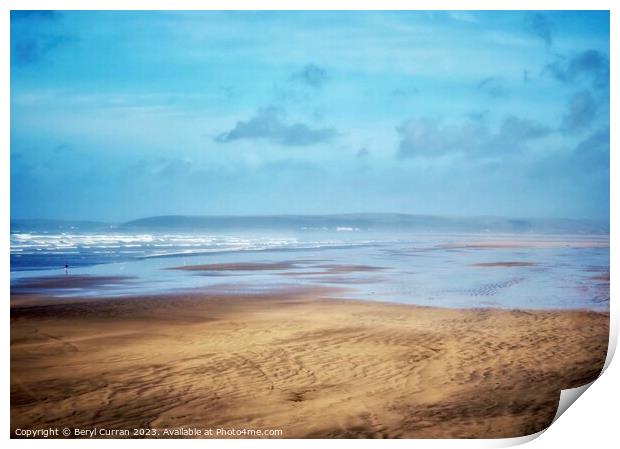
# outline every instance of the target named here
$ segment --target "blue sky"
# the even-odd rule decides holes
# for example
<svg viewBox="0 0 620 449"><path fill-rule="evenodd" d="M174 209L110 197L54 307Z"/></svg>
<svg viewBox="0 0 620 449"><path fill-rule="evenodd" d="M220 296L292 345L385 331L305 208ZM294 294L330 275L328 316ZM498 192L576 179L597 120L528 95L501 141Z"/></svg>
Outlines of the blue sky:
<svg viewBox="0 0 620 449"><path fill-rule="evenodd" d="M609 218L609 16L607 12L471 12L58 12L11 12L11 213L14 218L51 218L119 221L159 214L245 214L387 212L472 216Z"/></svg>

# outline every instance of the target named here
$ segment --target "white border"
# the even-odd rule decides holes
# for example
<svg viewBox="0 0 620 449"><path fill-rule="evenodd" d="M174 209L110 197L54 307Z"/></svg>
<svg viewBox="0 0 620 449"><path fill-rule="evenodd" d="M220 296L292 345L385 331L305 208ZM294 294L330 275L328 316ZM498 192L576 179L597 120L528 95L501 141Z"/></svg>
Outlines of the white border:
<svg viewBox="0 0 620 449"><path fill-rule="evenodd" d="M10 130L9 78L10 24L9 9L35 9L80 10L115 9L119 10L144 9L195 10L202 9L225 10L241 9L302 10L349 10L353 9L376 10L405 10L409 9L458 10L611 10L610 58L611 62L611 124L618 124L618 69L620 10L613 1L593 0L586 1L570 0L505 0L501 1L479 0L471 1L447 0L426 1L384 0L380 2L329 0L299 1L295 2L280 0L229 0L216 3L197 0L162 1L114 0L36 0L0 0L0 51L2 66L0 81L2 92L0 135L3 151L0 166L1 205L4 215L0 223L3 238L1 242L1 270L5 304L9 302L9 245L10 175L9 166ZM539 438L530 444L531 448L600 446L607 447L611 441L617 441L615 413L618 409L620 369L616 361L573 406ZM173 442L157 440L120 440L113 443L122 447L134 446L165 447L184 444L196 446L240 447L250 445L257 447L313 447L317 445L338 446L347 442L335 440L243 440L177 440ZM528 442L532 437L503 440L392 440L380 442L389 446L456 447L500 447ZM614 269L620 265L618 247L618 208L615 204L618 181L611 175L611 265ZM10 436L9 386L10 372L7 363L1 372L3 405L0 426L0 433L6 441ZM617 344L618 326L617 289L612 279L611 289L611 332L607 367ZM51 447L78 447L89 446L108 447L111 441L99 440L43 440ZM616 152L618 140L616 128L611 127L611 165L613 173L619 162ZM4 320L4 361L9 360L10 325L8 312ZM31 440L11 440L11 447L35 447L44 442ZM374 440L360 440L353 443L358 447L367 447L378 443Z"/></svg>
<svg viewBox="0 0 620 449"><path fill-rule="evenodd" d="M2 9L35 9L74 10L263 10L613 10L614 0L565 0L561 2L554 0L434 0L419 0L415 2L404 0L383 0L379 2L367 0L299 0L294 2L283 0L230 0L219 2L200 0L125 0L15 0L2 3Z"/></svg>

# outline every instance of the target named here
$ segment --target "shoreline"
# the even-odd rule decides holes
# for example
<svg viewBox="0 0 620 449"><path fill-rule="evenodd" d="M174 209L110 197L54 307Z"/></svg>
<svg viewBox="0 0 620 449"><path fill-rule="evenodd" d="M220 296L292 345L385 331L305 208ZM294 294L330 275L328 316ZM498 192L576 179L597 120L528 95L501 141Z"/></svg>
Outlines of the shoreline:
<svg viewBox="0 0 620 449"><path fill-rule="evenodd" d="M609 313L578 310L455 309L332 298L333 290L318 288L243 295L170 294L117 298L89 298L70 302L42 297L11 297L11 429L48 427L165 428L181 427L282 428L282 438L382 437L401 438L489 438L519 436L543 430L554 416L561 388L573 388L595 379L602 368L607 350Z"/></svg>
<svg viewBox="0 0 620 449"><path fill-rule="evenodd" d="M341 301L349 303L375 304L388 307L392 306L417 309L432 309L436 310L486 312L517 312L534 314L541 313L589 313L609 317L611 311L607 310L590 309L585 307L567 308L531 308L482 306L468 307L433 306L424 304L404 303L394 301L361 299L352 297L337 296L338 292L350 291L350 288L324 287L310 287L304 286L294 289L289 286L283 286L282 289L268 290L264 292L232 293L225 290L217 290L209 292L200 292L192 289L153 294L146 294L107 296L57 296L41 293L17 292L11 292L10 308L15 310L23 308L54 306L131 301L148 301L175 300L181 297L185 299L206 300L216 298L220 299L229 298L233 300L247 298L257 299L262 297L267 299L276 296L290 296L290 292L301 296L308 295L316 291L324 291L329 296L319 299L336 302Z"/></svg>

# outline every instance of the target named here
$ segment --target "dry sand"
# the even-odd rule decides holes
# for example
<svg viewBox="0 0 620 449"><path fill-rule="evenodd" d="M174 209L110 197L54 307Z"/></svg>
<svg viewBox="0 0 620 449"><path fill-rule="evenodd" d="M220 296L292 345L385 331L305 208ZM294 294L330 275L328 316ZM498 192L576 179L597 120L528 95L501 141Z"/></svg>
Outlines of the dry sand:
<svg viewBox="0 0 620 449"><path fill-rule="evenodd" d="M234 297L197 295L62 301L24 295L11 298L11 428L67 427L120 429L189 427L239 429L281 429L284 437L513 437L533 433L549 425L555 413L561 389L579 386L595 379L603 366L608 340L609 314L578 311L545 311L457 310L329 299L329 290L306 290Z"/></svg>

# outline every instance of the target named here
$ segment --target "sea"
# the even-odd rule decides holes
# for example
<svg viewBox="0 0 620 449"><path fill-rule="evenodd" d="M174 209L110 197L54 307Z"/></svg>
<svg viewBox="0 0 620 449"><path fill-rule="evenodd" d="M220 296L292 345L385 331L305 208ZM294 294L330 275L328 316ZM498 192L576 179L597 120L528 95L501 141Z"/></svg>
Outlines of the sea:
<svg viewBox="0 0 620 449"><path fill-rule="evenodd" d="M328 287L332 298L381 301L449 308L561 309L609 310L609 235L605 228L591 228L575 222L545 226L483 221L479 227L451 220L449 226L434 221L394 218L355 217L312 220L287 217L273 220L224 220L213 226L203 226L202 222L165 219L123 225L100 223L24 220L11 222L10 249L12 295L28 293L49 295L61 298L138 296L174 293L209 293L242 295L299 288ZM40 282L64 277L68 282ZM94 282L78 282L73 279L90 279ZM200 265L200 270L186 269Z"/></svg>

